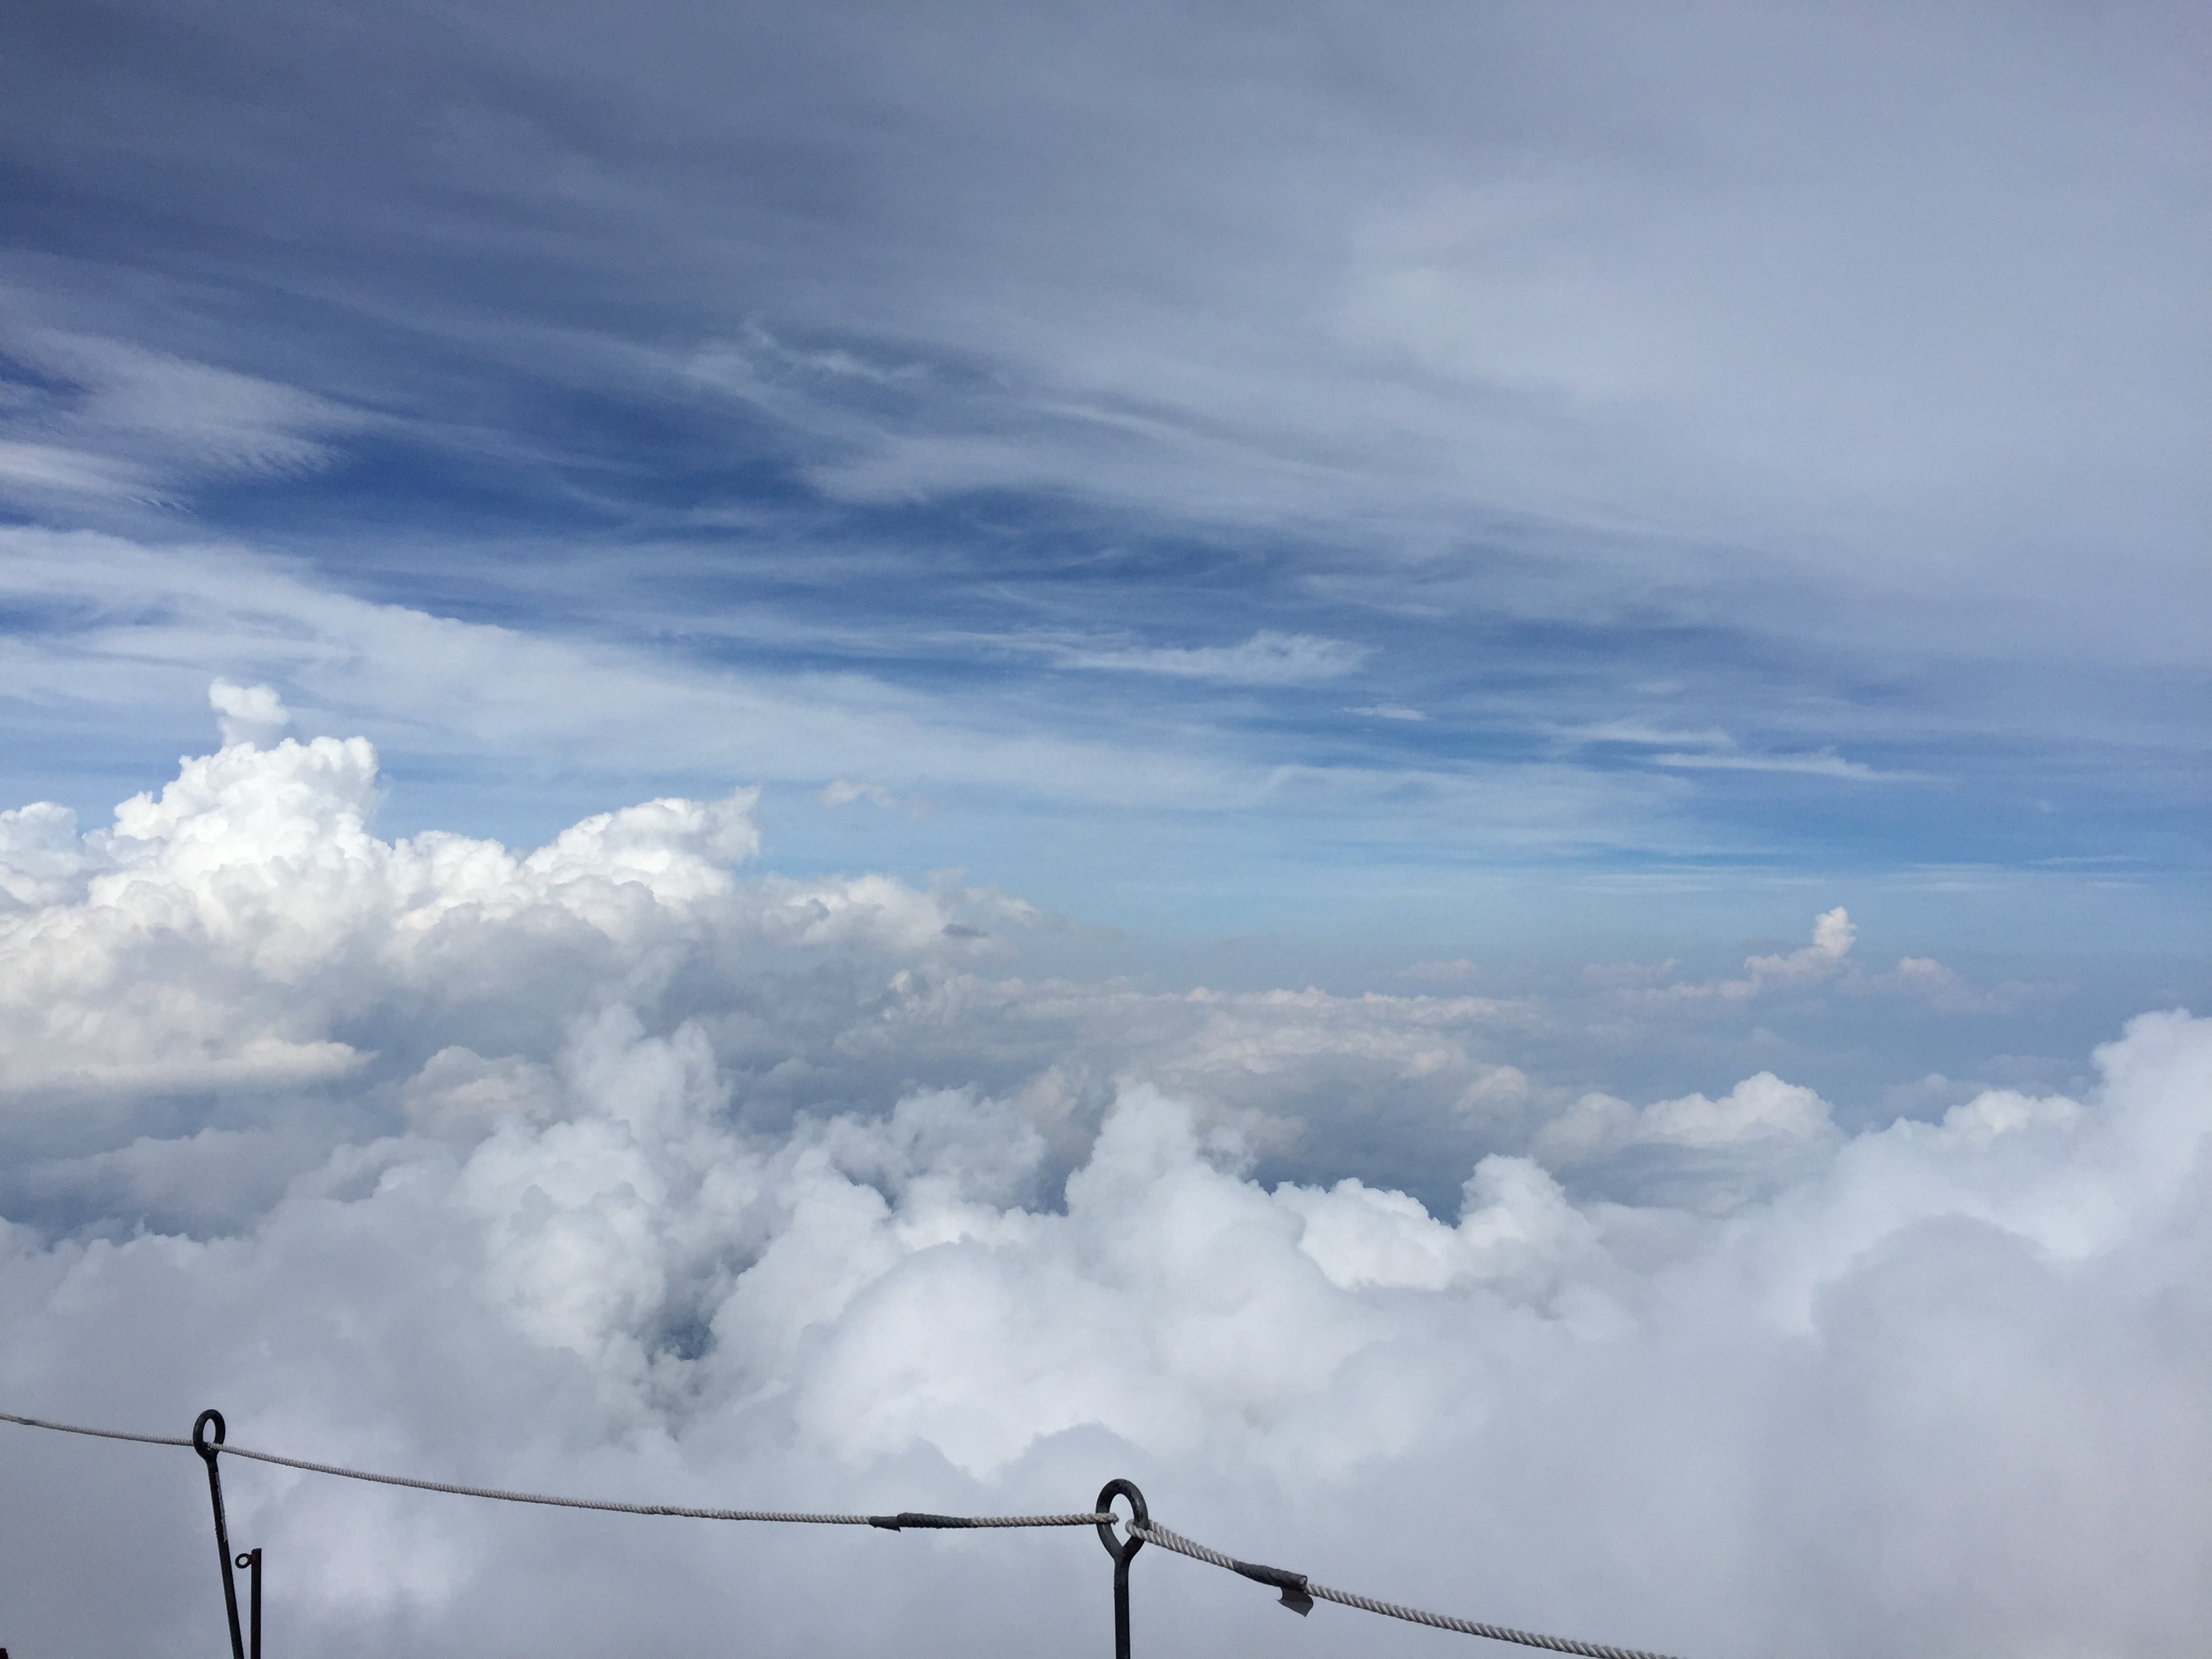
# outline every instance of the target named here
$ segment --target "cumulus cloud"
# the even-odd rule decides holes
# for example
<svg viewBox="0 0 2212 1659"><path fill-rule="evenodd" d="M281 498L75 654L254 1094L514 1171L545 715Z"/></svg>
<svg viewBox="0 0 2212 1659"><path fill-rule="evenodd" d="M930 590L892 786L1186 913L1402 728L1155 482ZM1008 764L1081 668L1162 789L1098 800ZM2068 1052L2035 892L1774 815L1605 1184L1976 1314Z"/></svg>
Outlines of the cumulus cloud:
<svg viewBox="0 0 2212 1659"><path fill-rule="evenodd" d="M55 803L45 802L0 812L0 891L12 905L28 908L57 902L75 890L76 877L84 866L87 853L77 836L76 813Z"/></svg>
<svg viewBox="0 0 2212 1659"><path fill-rule="evenodd" d="M1537 1132L1535 1154L1553 1167L1582 1170L1585 1184L1632 1194L1638 1200L1722 1213L1812 1172L1839 1139L1826 1103L1809 1089L1787 1084L1770 1072L1745 1079L1717 1101L1698 1094L1656 1103L1639 1110L1608 1094L1588 1093Z"/></svg>
<svg viewBox="0 0 2212 1659"><path fill-rule="evenodd" d="M210 688L210 703L217 712L224 745L262 746L277 740L291 723L291 716L275 690L267 685L241 687L218 678Z"/></svg>
<svg viewBox="0 0 2212 1659"><path fill-rule="evenodd" d="M1640 1106L1500 1066L1483 1040L1534 1016L1515 1000L1186 991L987 977L992 940L1029 914L999 894L744 873L758 848L750 792L599 814L530 852L445 833L379 838L375 753L361 739L277 738L198 757L90 833L39 807L3 818L0 1393L10 1409L172 1431L218 1402L242 1442L429 1475L676 1502L839 1508L1067 1509L1126 1473L1171 1525L1240 1553L1433 1607L1698 1655L2175 1650L2209 1634L2187 1565L2212 1511L2195 1428L2212 1327L2204 1138L2212 1128L2212 1024L2172 1012L2135 1020L2079 1095L1981 1090L1942 1116L1847 1133L1817 1093L1773 1072ZM292 1645L341 1654L694 1648L742 1621L758 1651L1013 1652L1104 1637L1103 1560L1085 1534L940 1539L755 1531L501 1510L259 1468L230 1471L234 1536L270 1551L271 1615ZM219 1620L189 1457L5 1432L11 1504L40 1518L50 1555L4 1566L12 1641L34 1650L184 1651ZM1143 1628L1198 1651L1393 1650L1423 1638L1328 1607L1295 1629L1247 1585L1148 1552L1137 1589ZM1433 1125L1366 1090L1386 1074L1430 1091L1495 1143L1459 1162L1436 1203L1360 1176L1258 1179L1270 1139L1398 1140L1433 1164ZM1826 984L1848 963L1854 930L1838 908L1802 951L1752 959L1747 983Z"/></svg>
<svg viewBox="0 0 2212 1659"><path fill-rule="evenodd" d="M1847 957L1856 940L1857 929L1841 906L1816 916L1810 945L1786 956L1753 956L1746 962L1748 981L1753 985L1820 978L1832 971Z"/></svg>
<svg viewBox="0 0 2212 1659"><path fill-rule="evenodd" d="M2049 1006L2065 988L2051 981L2009 979L1993 986L1980 985L1931 957L1903 957L1886 972L1869 969L1850 957L1858 930L1841 906L1816 916L1811 943L1794 951L1747 957L1741 975L1705 980L1680 979L1677 963L1591 964L1582 971L1583 983L1628 1006L1645 1010L1715 1011L1792 994L1803 997L1826 992L1856 997L1884 997L1915 1002L1942 1013L1995 1015Z"/></svg>
<svg viewBox="0 0 2212 1659"><path fill-rule="evenodd" d="M1645 1006L1739 1005L1778 990L1801 990L1828 984L1843 972L1858 931L1840 905L1815 917L1811 943L1793 952L1748 956L1740 976L1705 981L1685 981L1668 977L1676 964L1671 960L1653 967L1631 963L1594 964L1584 971L1584 981Z"/></svg>

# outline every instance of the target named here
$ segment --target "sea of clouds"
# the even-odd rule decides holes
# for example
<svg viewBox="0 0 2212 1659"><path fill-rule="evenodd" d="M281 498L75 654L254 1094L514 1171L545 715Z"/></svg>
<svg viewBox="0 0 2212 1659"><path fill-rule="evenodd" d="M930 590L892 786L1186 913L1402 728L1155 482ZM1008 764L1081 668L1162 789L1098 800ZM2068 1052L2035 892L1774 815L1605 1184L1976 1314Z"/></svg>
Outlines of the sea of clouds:
<svg viewBox="0 0 2212 1659"><path fill-rule="evenodd" d="M1235 1554L1445 1612L1695 1656L2169 1654L2212 1638L2211 1241L2203 1145L2212 1127L2212 1022L2154 1011L2113 1035L2080 1098L1989 1090L1932 1116L1848 1133L1814 1091L1763 1072L1717 1093L1646 1102L1561 1088L1499 1059L1498 1036L1538 1017L1512 998L1181 991L1012 975L1008 940L1049 920L990 890L736 873L759 848L751 796L654 801L582 821L535 852L442 833L377 837L378 757L363 739L294 739L272 692L217 684L225 743L88 832L52 805L0 813L0 1410L173 1434L218 1404L240 1444L432 1478L679 1504L970 1511L1080 1510L1109 1476L1134 1478L1164 1523ZM231 1462L232 1536L268 1552L271 1653L1106 1652L1109 1562L1088 1531L899 1535L545 1512L348 1483ZM207 1652L223 1640L200 1467L189 1454L1 1429L0 1639L16 1655ZM1300 1621L1256 1586L1154 1550L1133 1569L1140 1653L1437 1654L1469 1642L1324 1605ZM1924 958L1870 974L1838 909L1806 945L1716 981L1631 973L1606 994L1657 1020L1848 977L1953 1000L1989 996ZM1444 1214L1330 1159L1377 1143L1460 1203Z"/></svg>

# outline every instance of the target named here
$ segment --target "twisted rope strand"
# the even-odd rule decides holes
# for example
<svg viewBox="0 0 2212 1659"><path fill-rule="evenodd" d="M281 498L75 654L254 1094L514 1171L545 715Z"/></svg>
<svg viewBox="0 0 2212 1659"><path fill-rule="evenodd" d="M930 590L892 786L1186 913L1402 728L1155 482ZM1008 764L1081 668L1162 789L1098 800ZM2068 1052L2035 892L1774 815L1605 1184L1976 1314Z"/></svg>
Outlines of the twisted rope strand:
<svg viewBox="0 0 2212 1659"><path fill-rule="evenodd" d="M1534 1648L1580 1656L1586 1659L1669 1659L1647 1651L1545 1635L1444 1615L1331 1589L1308 1581L1307 1590L1315 1598L1425 1626Z"/></svg>
<svg viewBox="0 0 2212 1659"><path fill-rule="evenodd" d="M1188 1539L1154 1522L1132 1525L1130 1529L1146 1541L1233 1572L1238 1565L1235 1559Z"/></svg>
<svg viewBox="0 0 2212 1659"><path fill-rule="evenodd" d="M189 1437L162 1437L64 1424L0 1412L0 1420L27 1426L101 1438L190 1448L192 1443Z"/></svg>
<svg viewBox="0 0 2212 1659"><path fill-rule="evenodd" d="M994 1516L950 1516L909 1512L894 1516L691 1507L581 1498L433 1481L320 1463L226 1443L222 1449L224 1454L328 1475L444 1493L505 1501L626 1514L709 1520L824 1525L871 1525L896 1531L907 1527L955 1528L1095 1526L1103 1517L1097 1513Z"/></svg>
<svg viewBox="0 0 2212 1659"><path fill-rule="evenodd" d="M1647 1651L1550 1636L1438 1613L1328 1588L1294 1574L1310 1597L1431 1627L1592 1659L1669 1659ZM1131 1527L1135 1535L1174 1552L1249 1577L1249 1564L1186 1538L1155 1522Z"/></svg>
<svg viewBox="0 0 2212 1659"><path fill-rule="evenodd" d="M616 1513L709 1520L832 1525L872 1525L896 1531L908 1527L949 1528L1086 1526L1114 1518L1099 1513L1000 1516L955 1516L907 1513L894 1516L700 1508L573 1498L421 1480L303 1460L224 1443L218 1449L224 1455L346 1479L473 1498ZM191 1448L190 1438L137 1434L58 1423L0 1412L0 1420L27 1426L104 1438Z"/></svg>

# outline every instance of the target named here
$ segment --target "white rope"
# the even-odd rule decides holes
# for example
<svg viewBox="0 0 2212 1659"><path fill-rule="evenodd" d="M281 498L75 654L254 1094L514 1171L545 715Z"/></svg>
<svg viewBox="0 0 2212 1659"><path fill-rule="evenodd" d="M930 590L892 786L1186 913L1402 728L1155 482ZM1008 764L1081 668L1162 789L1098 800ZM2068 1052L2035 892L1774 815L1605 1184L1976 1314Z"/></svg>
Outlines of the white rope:
<svg viewBox="0 0 2212 1659"><path fill-rule="evenodd" d="M1207 1564L1283 1589L1286 1602L1293 1593L1435 1628L1593 1659L1668 1659L1642 1650L1558 1638L1445 1615L1325 1587L1287 1570L1255 1566L1191 1540L1155 1522L1134 1522L1110 1511L1006 1516L954 1516L908 1511L889 1516L683 1507L573 1498L432 1481L312 1462L226 1443L210 1443L222 1454L342 1478L453 1495L597 1511L709 1520L830 1525L869 1525L885 1529L1035 1528L1124 1524L1135 1537ZM148 1435L76 1425L0 1413L0 1421L88 1437L198 1449L191 1438Z"/></svg>
<svg viewBox="0 0 2212 1659"><path fill-rule="evenodd" d="M1280 1584L1291 1580L1310 1597L1425 1626L1530 1647L1580 1656L1586 1659L1668 1659L1641 1650L1550 1636L1442 1614L1325 1587L1285 1570L1259 1568L1176 1534L1155 1522L1130 1525L1132 1534L1174 1552L1261 1582Z"/></svg>
<svg viewBox="0 0 2212 1659"><path fill-rule="evenodd" d="M1233 1558L1189 1540L1153 1522L1142 1523L1127 1523L1132 1533L1148 1542L1234 1572L1240 1564Z"/></svg>
<svg viewBox="0 0 2212 1659"><path fill-rule="evenodd" d="M147 1443L191 1448L192 1443L189 1437L161 1437L70 1425L0 1413L0 1419L21 1425L96 1437Z"/></svg>
<svg viewBox="0 0 2212 1659"><path fill-rule="evenodd" d="M1093 1525L1115 1519L1111 1515L1093 1512L1012 1516L957 1516L908 1512L890 1516L700 1508L573 1498L427 1480L307 1461L229 1443L211 1443L221 1454L341 1478L480 1498L616 1513L709 1520L832 1525L872 1525L884 1529L1057 1527ZM193 1448L191 1438L134 1434L0 1413L0 1419L21 1425L105 1438Z"/></svg>

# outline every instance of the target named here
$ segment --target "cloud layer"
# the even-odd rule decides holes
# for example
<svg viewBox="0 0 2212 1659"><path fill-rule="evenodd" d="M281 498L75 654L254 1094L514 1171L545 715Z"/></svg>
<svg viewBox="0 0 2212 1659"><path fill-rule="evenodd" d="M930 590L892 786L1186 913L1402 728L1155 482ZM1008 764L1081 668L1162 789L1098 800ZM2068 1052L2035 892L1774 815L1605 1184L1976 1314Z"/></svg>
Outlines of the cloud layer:
<svg viewBox="0 0 2212 1659"><path fill-rule="evenodd" d="M955 1510L1079 1508L1109 1474L1132 1474L1179 1530L1343 1585L1478 1616L1698 1655L2172 1651L2212 1633L2192 1541L2212 1520L2198 1402L2212 1333L2204 1136L2212 1129L2212 1027L2179 1012L2144 1015L2104 1049L2081 1097L1985 1090L1937 1115L1847 1133L1818 1094L1771 1073L1640 1107L1494 1063L1480 1038L1536 1016L1510 999L1190 994L989 975L1034 911L986 890L737 875L756 845L750 798L657 801L586 819L533 853L446 834L377 837L375 755L362 740L284 738L275 699L230 685L216 693L234 739L87 835L39 806L0 818L6 1054L0 1237L0 1389L11 1410L169 1431L218 1402L243 1443L426 1475L675 1502ZM920 1652L1012 1652L1105 1639L1104 1559L1085 1534L942 1539L744 1531L524 1514L235 1468L234 1532L268 1548L276 1638L332 1653L673 1650L724 1638L794 1655L899 1640ZM39 1545L7 1559L8 1639L27 1650L199 1649L218 1620L191 1459L8 1431L11 1506L41 1516ZM1151 1553L1138 1566L1140 1639L1153 1651L1384 1651L1437 1640L1326 1607L1299 1626L1238 1581ZM1395 1139L1414 1158L1460 1157L1437 1206L1346 1175L1255 1179L1272 1143L1310 1159ZM1761 957L1668 1017L1848 975L1852 924L1835 910L1802 951ZM1382 1075L1434 1082L1439 1115L1360 1113Z"/></svg>

